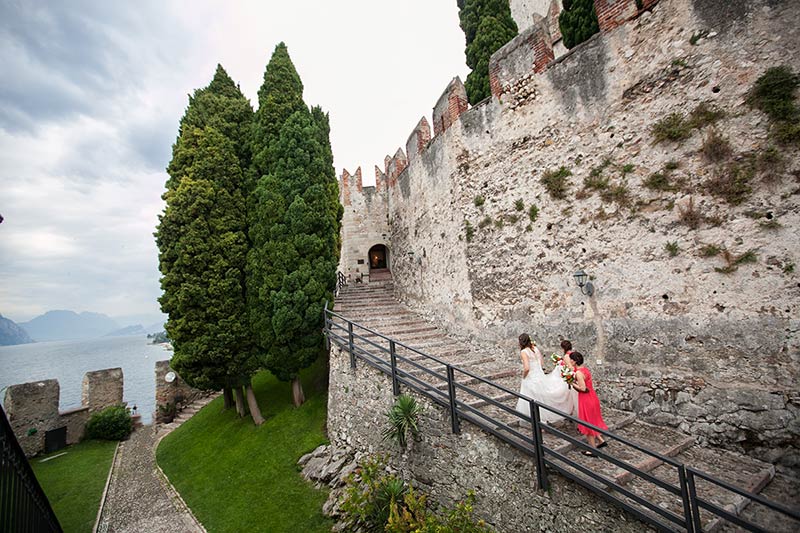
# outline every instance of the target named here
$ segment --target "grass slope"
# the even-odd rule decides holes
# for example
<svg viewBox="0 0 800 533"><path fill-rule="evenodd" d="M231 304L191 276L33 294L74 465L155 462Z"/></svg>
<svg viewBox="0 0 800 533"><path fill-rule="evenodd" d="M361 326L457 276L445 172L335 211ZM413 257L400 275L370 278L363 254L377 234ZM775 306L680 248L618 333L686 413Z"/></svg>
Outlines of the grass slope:
<svg viewBox="0 0 800 533"><path fill-rule="evenodd" d="M40 484L44 490L65 533L74 533L91 532L95 521L117 442L92 440L80 443L50 454L32 459L31 465ZM42 462L41 460L64 453L67 454Z"/></svg>
<svg viewBox="0 0 800 533"><path fill-rule="evenodd" d="M301 477L296 465L299 457L327 441L324 430L326 412L325 367L321 360L301 375L307 400L299 409L292 405L290 384L281 382L267 372L261 372L253 379L253 387L266 421L259 429L254 426L250 417L239 419L234 410L222 411L222 397L218 398L165 438L157 448L157 461L196 516L210 533L260 531L273 533L288 532L329 532L333 523L322 515L321 509L328 493L315 488Z"/></svg>

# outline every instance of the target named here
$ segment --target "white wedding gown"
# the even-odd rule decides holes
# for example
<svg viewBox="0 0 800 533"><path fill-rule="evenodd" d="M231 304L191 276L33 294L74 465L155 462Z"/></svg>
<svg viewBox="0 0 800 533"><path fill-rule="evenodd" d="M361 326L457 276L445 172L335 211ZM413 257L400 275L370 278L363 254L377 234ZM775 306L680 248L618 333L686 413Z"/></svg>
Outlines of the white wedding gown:
<svg viewBox="0 0 800 533"><path fill-rule="evenodd" d="M537 348L535 352L529 348L524 349L528 357L530 369L527 377L523 378L520 387L520 394L567 414L576 415L577 411L577 392L570 388L561 376L558 366L551 372L546 375L542 368L542 356ZM549 423L560 421L564 418L544 408L539 408L540 422ZM517 403L516 410L528 417L530 416L530 407L528 401L519 398Z"/></svg>

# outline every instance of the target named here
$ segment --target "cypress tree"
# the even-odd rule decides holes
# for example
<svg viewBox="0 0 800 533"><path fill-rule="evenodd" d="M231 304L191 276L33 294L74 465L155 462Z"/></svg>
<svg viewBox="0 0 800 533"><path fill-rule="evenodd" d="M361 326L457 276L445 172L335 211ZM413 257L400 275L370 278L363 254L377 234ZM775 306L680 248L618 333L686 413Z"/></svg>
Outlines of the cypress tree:
<svg viewBox="0 0 800 533"><path fill-rule="evenodd" d="M309 110L302 100L302 85L283 44L277 47L267 68L264 85L259 93L260 107L255 120L254 168L268 170L258 180L254 195L250 234L252 246L248 256L248 284L251 327L258 342L264 366L281 380L292 381L295 405L301 404L305 397L297 374L324 352L322 333L324 302L332 300L339 255L339 228L342 210L338 200L338 185L332 163L327 116L319 109ZM273 95L273 90L294 90L291 95Z"/></svg>
<svg viewBox="0 0 800 533"><path fill-rule="evenodd" d="M563 8L559 16L559 25L562 35L564 45L570 49L585 41L595 34L599 32L599 25L594 6L594 0L563 0Z"/></svg>
<svg viewBox="0 0 800 533"><path fill-rule="evenodd" d="M513 38L517 34L518 28L511 15L508 0L458 0L460 25L465 34L466 42L466 63L473 70L467 77L465 85L469 102L473 105L487 97L491 94L489 82L489 62L491 55Z"/></svg>
<svg viewBox="0 0 800 533"><path fill-rule="evenodd" d="M245 175L241 163L250 164L252 107L220 65L211 84L195 92L180 124L179 134L168 169L167 191L163 197L167 204L156 233L162 277L162 310L169 315L166 327L175 347L172 365L188 383L202 389L225 389L226 408L231 403L231 390L236 393L237 410L242 417L245 413L242 391L244 385L254 422L264 422L250 385L251 376L257 369L257 361L246 308L245 271L248 244L245 202Z"/></svg>
<svg viewBox="0 0 800 533"><path fill-rule="evenodd" d="M275 48L264 74L264 80L258 92L259 107L256 112L253 127L253 168L257 179L269 172L270 156L268 149L277 139L281 128L285 121L295 112L306 108L302 98L303 86L299 75L292 62L285 44L281 42Z"/></svg>

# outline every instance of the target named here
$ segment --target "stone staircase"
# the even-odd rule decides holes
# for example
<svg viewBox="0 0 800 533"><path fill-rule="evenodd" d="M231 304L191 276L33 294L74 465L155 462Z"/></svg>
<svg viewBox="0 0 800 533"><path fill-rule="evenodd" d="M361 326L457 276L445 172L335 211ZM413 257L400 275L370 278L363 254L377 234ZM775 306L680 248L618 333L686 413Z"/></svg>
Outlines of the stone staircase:
<svg viewBox="0 0 800 533"><path fill-rule="evenodd" d="M518 391L521 374L517 353L508 354L494 346L469 345L439 329L398 302L394 295L392 281L344 287L336 299L334 311L363 327L395 340L397 354L441 375L445 375L445 366L418 353L414 349L513 391ZM627 440L743 489L795 508L800 490L800 480L784 473L777 475L773 465L736 453L697 445L694 438L673 428L658 426L639 420L633 413L604 407L603 415L611 431ZM572 443L544 431L544 444L566 457L569 462L561 464L575 475L604 490L613 491L611 486L602 485L579 471L574 465L581 465L601 474L630 491L680 516L684 513L682 499L606 460L583 455ZM495 429L520 445L530 447L514 431L527 436L532 432L530 424L496 404L513 409L517 398L497 387L488 385L467 374L456 371L456 381L482 394L485 398L474 397L459 388L456 393L460 400L508 426L511 431L500 425ZM747 519L755 521L769 531L800 531L800 524L706 481L697 478L697 495ZM678 487L677 469L646 453L610 439L603 452ZM429 383L428 391L447 399L447 383L420 368L398 361L398 370ZM355 332L378 346L359 341L355 343L383 361L390 358L376 346L389 350L388 342L377 335L355 327ZM701 509L703 531L738 531L729 523ZM579 437L575 423L565 421L552 426L568 434ZM337 334L346 338L347 332L339 329ZM346 326L344 321L338 318L333 321Z"/></svg>
<svg viewBox="0 0 800 533"><path fill-rule="evenodd" d="M218 392L213 394L196 399L190 404L177 413L171 422L157 425L158 439L162 438L176 429L195 414L201 409L221 394Z"/></svg>

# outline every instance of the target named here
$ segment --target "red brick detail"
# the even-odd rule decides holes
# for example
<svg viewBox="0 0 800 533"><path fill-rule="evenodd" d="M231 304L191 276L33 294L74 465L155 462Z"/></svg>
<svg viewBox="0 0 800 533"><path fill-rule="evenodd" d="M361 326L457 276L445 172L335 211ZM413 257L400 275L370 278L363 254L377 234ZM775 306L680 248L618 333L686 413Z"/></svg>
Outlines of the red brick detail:
<svg viewBox="0 0 800 533"><path fill-rule="evenodd" d="M402 149L398 149L394 156L390 161L387 167L386 180L387 178L387 184L389 188L393 187L396 185L398 177L408 165L408 160Z"/></svg>
<svg viewBox="0 0 800 533"><path fill-rule="evenodd" d="M534 52L534 72L538 73L543 71L547 66L551 62L555 59L552 43L547 35L543 32L536 32L535 39L532 44Z"/></svg>
<svg viewBox="0 0 800 533"><path fill-rule="evenodd" d="M445 131L453 124L457 121L459 116L469 108L466 90L460 78L456 77L449 84L436 103L433 110L433 121L434 137Z"/></svg>
<svg viewBox="0 0 800 533"><path fill-rule="evenodd" d="M500 68L498 62L494 61L490 61L489 70L489 75L490 89L492 96L499 99L503 93L502 85L499 80Z"/></svg>
<svg viewBox="0 0 800 533"><path fill-rule="evenodd" d="M349 172L345 168L343 170L340 183L340 187L342 195L342 201L343 205L347 206L351 205L350 176Z"/></svg>
<svg viewBox="0 0 800 533"><path fill-rule="evenodd" d="M421 152L427 145L431 138L431 133L430 126L426 118L422 117L415 128L412 132L406 144L406 151L409 158Z"/></svg>
<svg viewBox="0 0 800 533"><path fill-rule="evenodd" d="M358 192L363 192L363 188L362 173L360 165L355 171L356 185Z"/></svg>
<svg viewBox="0 0 800 533"><path fill-rule="evenodd" d="M638 9L636 5L636 0L594 0L595 9L598 20L600 31L604 33L614 29L638 14Z"/></svg>

